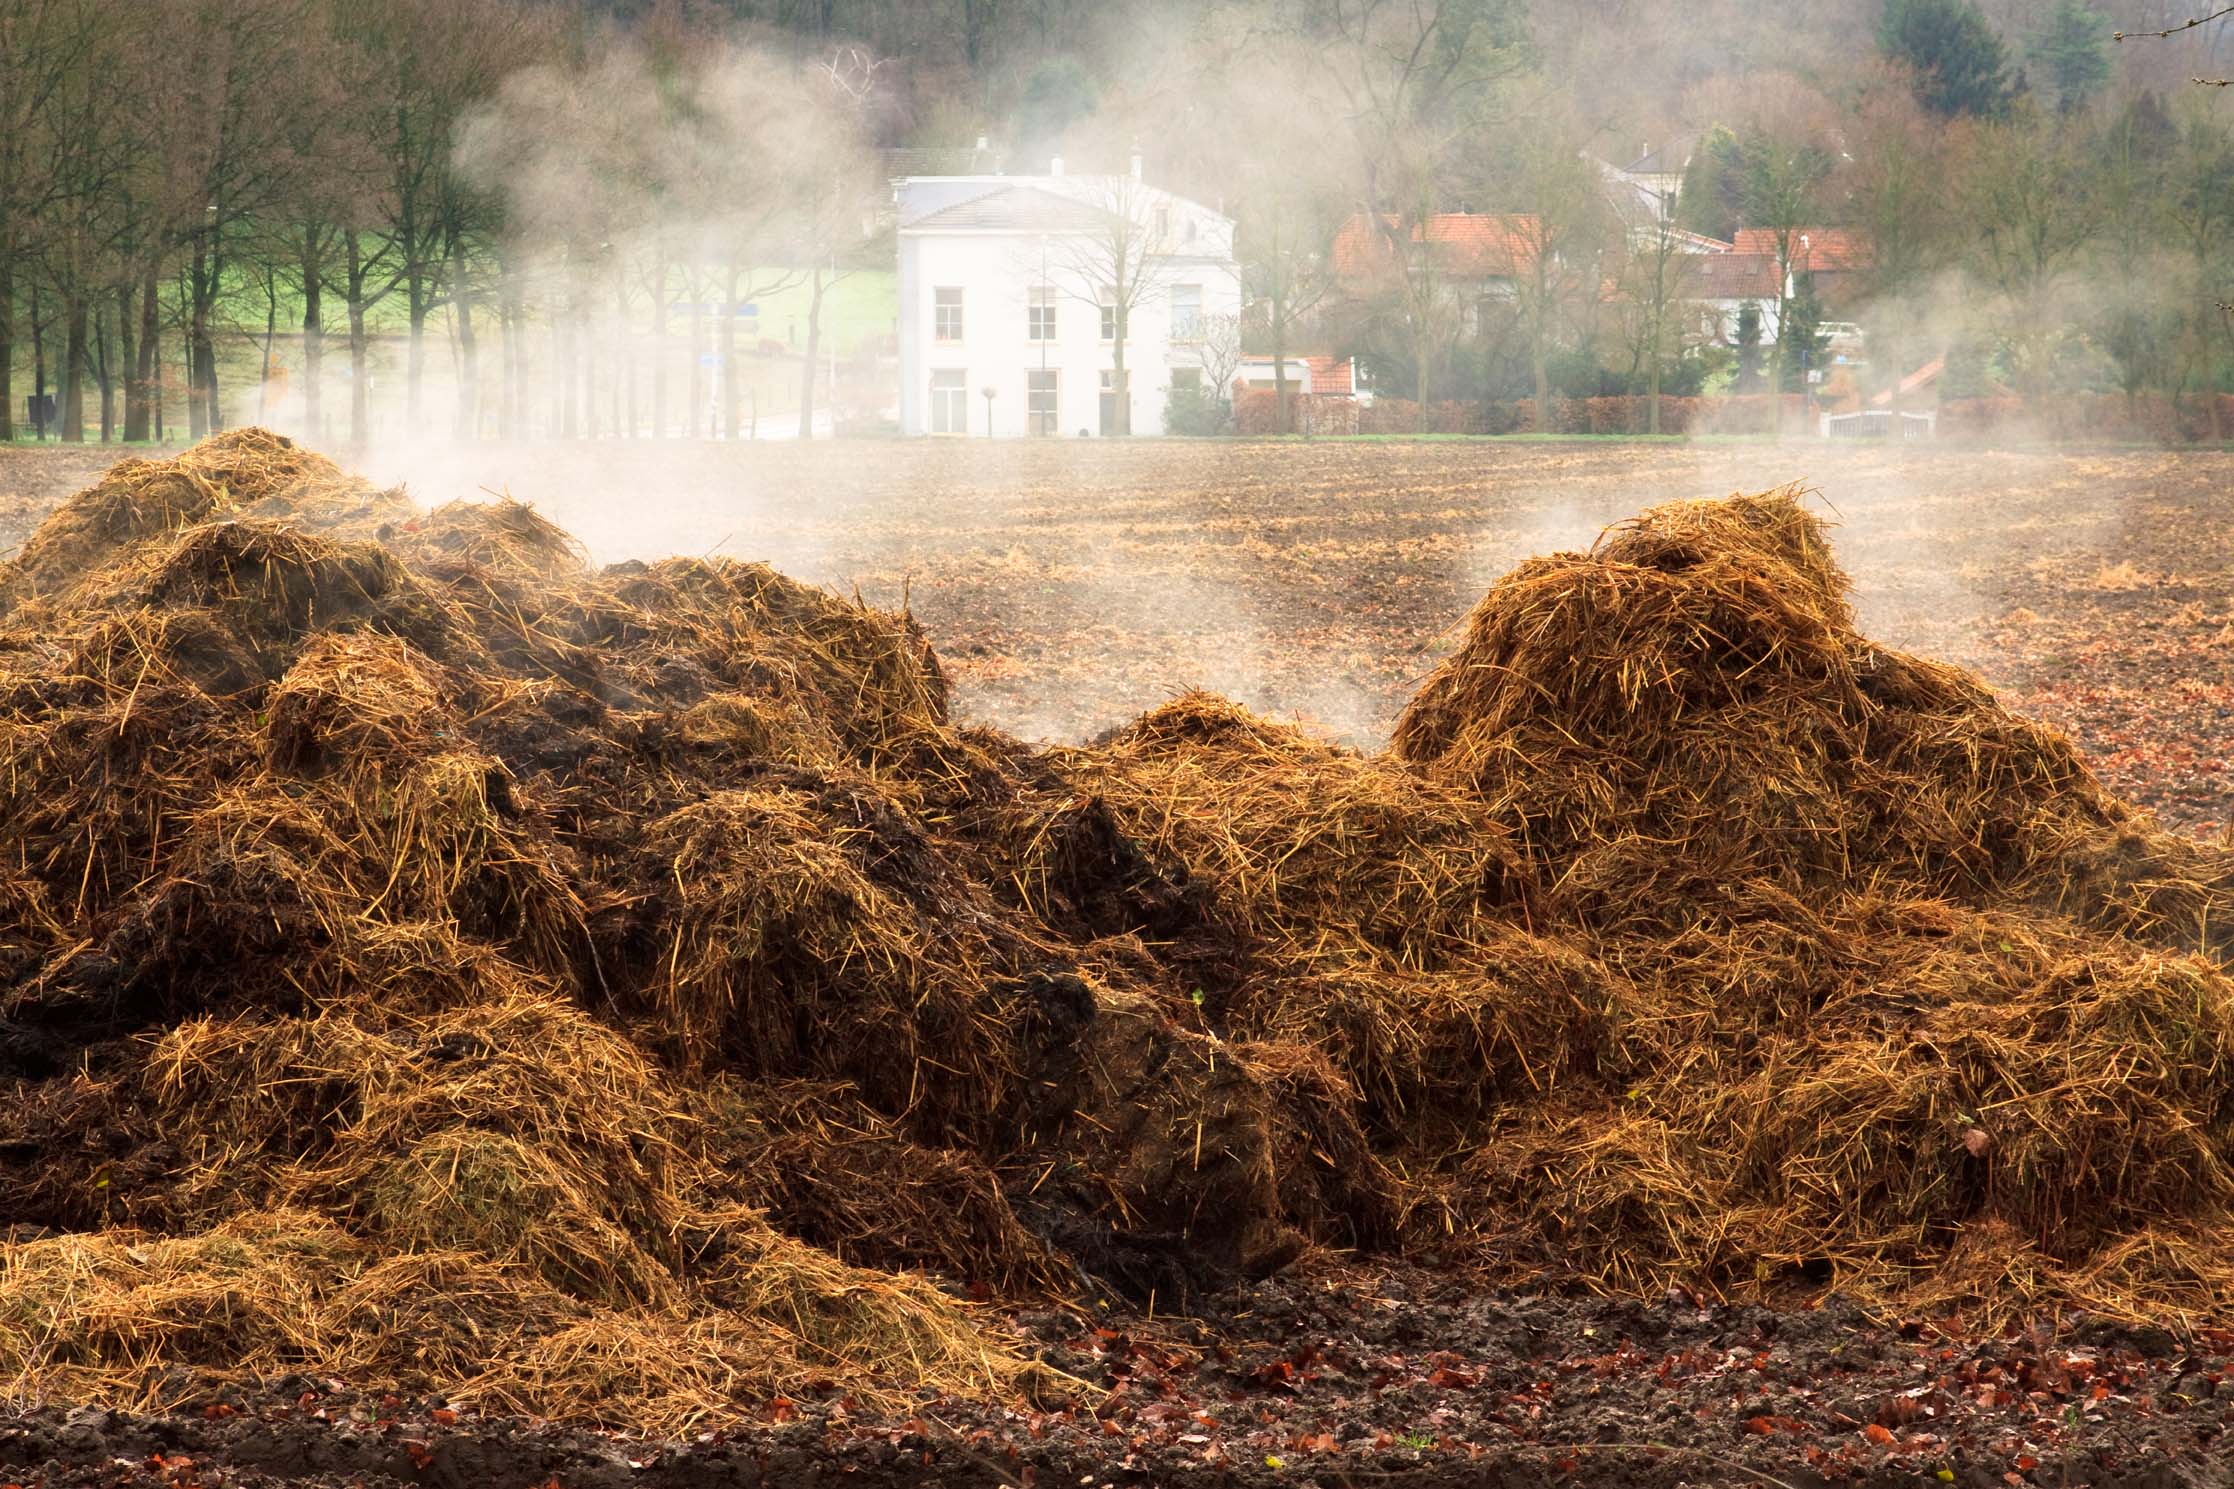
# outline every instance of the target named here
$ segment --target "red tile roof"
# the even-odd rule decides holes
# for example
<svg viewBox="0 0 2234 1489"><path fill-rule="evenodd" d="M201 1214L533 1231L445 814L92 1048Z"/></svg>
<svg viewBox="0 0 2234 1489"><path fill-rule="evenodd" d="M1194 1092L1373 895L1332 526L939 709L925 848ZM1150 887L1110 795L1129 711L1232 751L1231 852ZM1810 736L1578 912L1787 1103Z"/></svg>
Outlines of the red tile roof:
<svg viewBox="0 0 2234 1489"><path fill-rule="evenodd" d="M1702 300L1776 300L1780 281L1774 254L1740 251L1687 256L1681 266L1680 288L1686 297Z"/></svg>
<svg viewBox="0 0 2234 1489"><path fill-rule="evenodd" d="M1345 396L1355 393L1352 359L1327 356L1311 356L1304 359L1310 367L1310 382L1314 394Z"/></svg>
<svg viewBox="0 0 2234 1489"><path fill-rule="evenodd" d="M1834 272L1867 268L1870 260L1869 244L1857 234L1847 229L1827 227L1809 227L1795 230L1790 237L1791 262L1795 271ZM1777 247L1775 230L1766 228L1740 228L1735 235L1733 247L1740 253L1762 253L1774 258ZM1803 234L1809 239L1804 249L1801 241Z"/></svg>
<svg viewBox="0 0 2234 1489"><path fill-rule="evenodd" d="M1428 243L1439 272L1459 278L1514 278L1528 271L1534 264L1539 231L1538 219L1530 214L1437 213L1412 227L1411 241ZM1355 214L1340 228L1333 245L1333 260L1338 275L1357 278L1385 265L1390 245L1364 214ZM1383 220L1393 229L1397 219L1390 215Z"/></svg>

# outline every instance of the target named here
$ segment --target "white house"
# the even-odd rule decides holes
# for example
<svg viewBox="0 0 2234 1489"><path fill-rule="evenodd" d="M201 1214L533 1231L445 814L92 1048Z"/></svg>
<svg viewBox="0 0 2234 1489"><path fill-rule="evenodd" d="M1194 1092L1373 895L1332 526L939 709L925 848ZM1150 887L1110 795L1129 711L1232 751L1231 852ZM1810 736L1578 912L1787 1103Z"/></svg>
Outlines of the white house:
<svg viewBox="0 0 2234 1489"><path fill-rule="evenodd" d="M1145 183L1137 154L1128 175L1066 175L1058 158L1042 176L913 176L898 181L900 425L905 435L1060 436L1163 433L1166 399L1173 386L1200 385L1205 338L1223 334L1239 315L1241 300L1231 218ZM1124 323L1122 381L1117 366L1119 319Z"/></svg>

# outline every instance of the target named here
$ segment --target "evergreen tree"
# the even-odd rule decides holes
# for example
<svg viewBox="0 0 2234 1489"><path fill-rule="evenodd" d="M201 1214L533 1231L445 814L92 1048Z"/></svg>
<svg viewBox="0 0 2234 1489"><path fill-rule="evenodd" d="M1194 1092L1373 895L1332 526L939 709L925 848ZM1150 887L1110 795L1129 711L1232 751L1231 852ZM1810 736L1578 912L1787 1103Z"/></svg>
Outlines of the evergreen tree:
<svg viewBox="0 0 2234 1489"><path fill-rule="evenodd" d="M1759 392L1762 380L1760 365L1763 326L1760 306L1749 299L1741 305L1736 326L1736 339L1738 347L1738 366L1734 391L1741 393Z"/></svg>
<svg viewBox="0 0 2234 1489"><path fill-rule="evenodd" d="M1778 341L1782 354L1782 392L1803 392L1808 385L1808 373L1823 367L1829 340L1819 330L1823 318L1821 302L1813 284L1813 274L1795 275L1794 293L1786 298L1779 327Z"/></svg>
<svg viewBox="0 0 2234 1489"><path fill-rule="evenodd" d="M1744 179L1742 148L1734 133L1718 124L1702 139L1686 167L1677 200L1676 215L1679 227L1727 242L1742 224Z"/></svg>
<svg viewBox="0 0 2234 1489"><path fill-rule="evenodd" d="M1035 68L1025 82L1014 114L1013 138L1036 164L1039 153L1058 144L1074 123L1094 112L1100 97L1093 74L1076 58L1068 55L1048 59Z"/></svg>
<svg viewBox="0 0 2234 1489"><path fill-rule="evenodd" d="M2061 112L2071 113L2085 106L2108 80L2110 65L2106 47L2112 27L2087 0L2057 0L2042 27L2031 43L2029 54Z"/></svg>
<svg viewBox="0 0 2234 1489"><path fill-rule="evenodd" d="M2006 48L1973 0L1887 0L1879 28L1879 49L1888 57L1913 71L1918 101L1941 117L1968 115L1997 119L2006 115L2021 86L2010 78Z"/></svg>

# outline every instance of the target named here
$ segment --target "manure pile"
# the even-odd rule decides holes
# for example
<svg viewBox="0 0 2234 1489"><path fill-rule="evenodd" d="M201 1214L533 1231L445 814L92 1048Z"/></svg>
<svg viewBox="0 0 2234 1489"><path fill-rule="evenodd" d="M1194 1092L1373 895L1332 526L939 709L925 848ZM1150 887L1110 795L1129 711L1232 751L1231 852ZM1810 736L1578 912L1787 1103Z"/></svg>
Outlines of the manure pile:
<svg viewBox="0 0 2234 1489"><path fill-rule="evenodd" d="M1904 1305L2206 1313L2234 1280L2234 856L2172 836L2102 790L2062 738L2005 713L1966 676L1859 637L1824 533L1791 492L1655 508L1581 553L1529 561L1489 592L1380 757L1343 751L1206 695L1186 695L1091 748L1040 750L950 721L940 665L914 624L726 559L591 567L568 537L512 502L418 508L270 435L247 430L160 462L129 461L57 512L0 575L0 1375L56 1400L174 1400L222 1375L311 1371L443 1392L456 1402L671 1430L727 1406L827 1384L889 1402L922 1388L989 1396L1063 1391L979 1304L1117 1292L1168 1310L1219 1279L1271 1272L1313 1244L1440 1259L1503 1281L1789 1299L1831 1287Z"/></svg>

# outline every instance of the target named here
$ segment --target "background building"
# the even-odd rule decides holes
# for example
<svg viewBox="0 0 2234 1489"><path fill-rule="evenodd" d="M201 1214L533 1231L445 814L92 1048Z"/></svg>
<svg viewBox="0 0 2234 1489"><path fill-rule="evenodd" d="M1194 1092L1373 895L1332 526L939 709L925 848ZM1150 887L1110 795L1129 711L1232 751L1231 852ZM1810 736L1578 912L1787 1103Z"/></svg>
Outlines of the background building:
<svg viewBox="0 0 2234 1489"><path fill-rule="evenodd" d="M1126 175L1069 175L1057 159L1044 176L911 176L896 183L898 214L900 427L908 435L1070 436L1163 433L1169 395L1228 378L1237 357L1241 293L1230 218L1145 182L1137 155Z"/></svg>

